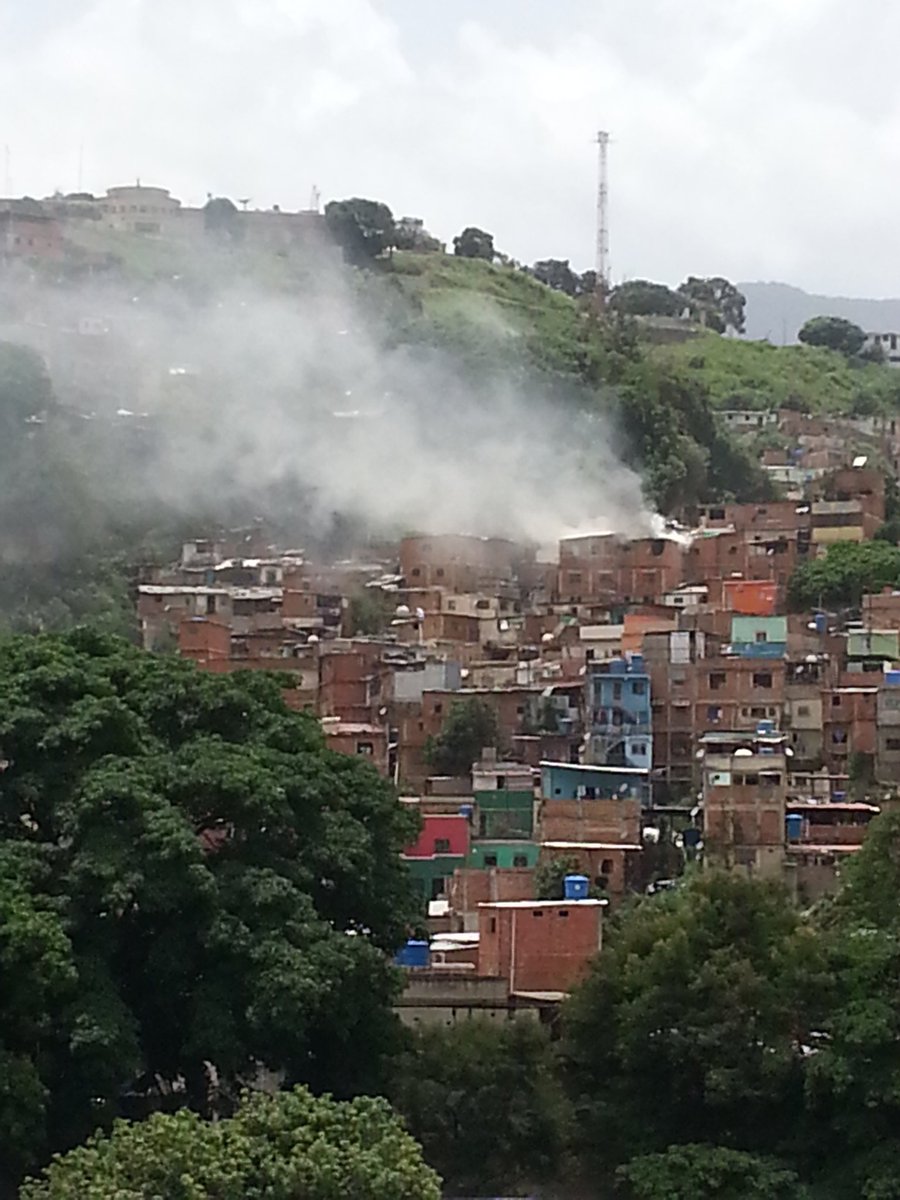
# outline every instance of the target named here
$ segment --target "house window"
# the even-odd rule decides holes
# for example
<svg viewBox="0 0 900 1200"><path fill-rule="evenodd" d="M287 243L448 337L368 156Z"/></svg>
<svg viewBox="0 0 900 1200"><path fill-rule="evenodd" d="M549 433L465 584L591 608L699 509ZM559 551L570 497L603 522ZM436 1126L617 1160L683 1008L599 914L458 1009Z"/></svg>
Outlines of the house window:
<svg viewBox="0 0 900 1200"><path fill-rule="evenodd" d="M442 702L438 702L434 704L434 710L435 715L441 715L443 708Z"/></svg>
<svg viewBox="0 0 900 1200"><path fill-rule="evenodd" d="M767 639L766 632L760 630L755 632L755 642L758 644L766 643Z"/></svg>
<svg viewBox="0 0 900 1200"><path fill-rule="evenodd" d="M707 706L707 720L712 721L717 721L721 719L722 713L722 709L717 706Z"/></svg>
<svg viewBox="0 0 900 1200"><path fill-rule="evenodd" d="M533 917L538 918L542 918L544 914L542 910L538 909L534 909L532 912Z"/></svg>
<svg viewBox="0 0 900 1200"><path fill-rule="evenodd" d="M436 838L434 841L434 854L446 854L450 852L450 841L446 838Z"/></svg>
<svg viewBox="0 0 900 1200"><path fill-rule="evenodd" d="M447 607L448 611L455 611L456 607L456 602L453 600L447 600Z"/></svg>
<svg viewBox="0 0 900 1200"><path fill-rule="evenodd" d="M758 672L753 674L753 686L757 688L771 689L772 685L772 674L769 672Z"/></svg>
<svg viewBox="0 0 900 1200"><path fill-rule="evenodd" d="M437 568L436 573L436 578L443 578L445 573L444 568Z"/></svg>
<svg viewBox="0 0 900 1200"><path fill-rule="evenodd" d="M609 859L603 859L601 863L601 870L602 874L607 876L613 871L613 861Z"/></svg>
<svg viewBox="0 0 900 1200"><path fill-rule="evenodd" d="M484 863L486 867L496 867L498 860L496 854L485 854L484 859Z"/></svg>
<svg viewBox="0 0 900 1200"><path fill-rule="evenodd" d="M416 578L420 577L421 573L421 569L418 567L414 567L411 572L412 577Z"/></svg>
<svg viewBox="0 0 900 1200"><path fill-rule="evenodd" d="M513 867L518 868L527 868L528 864L527 856L519 854L520 855L514 855L513 860Z"/></svg>
<svg viewBox="0 0 900 1200"><path fill-rule="evenodd" d="M726 672L710 672L709 677L709 686L710 690L718 690L724 686L726 681Z"/></svg>
<svg viewBox="0 0 900 1200"><path fill-rule="evenodd" d="M886 750L896 751L900 750L900 738L894 737L888 737L886 740Z"/></svg>
<svg viewBox="0 0 900 1200"><path fill-rule="evenodd" d="M613 701L621 700L622 696L622 684L619 682L615 682L613 686Z"/></svg>
<svg viewBox="0 0 900 1200"><path fill-rule="evenodd" d="M645 743L634 743L632 747L632 753L638 756L644 756L647 752L647 748Z"/></svg>
<svg viewBox="0 0 900 1200"><path fill-rule="evenodd" d="M496 787L499 791L506 788L506 775L496 775Z"/></svg>
<svg viewBox="0 0 900 1200"><path fill-rule="evenodd" d="M798 705L797 710L797 716L804 717L808 717L810 714L810 705Z"/></svg>
<svg viewBox="0 0 900 1200"><path fill-rule="evenodd" d="M832 707L839 707L841 704L841 696L838 694L834 694L832 697Z"/></svg>
<svg viewBox="0 0 900 1200"><path fill-rule="evenodd" d="M492 933L496 933L497 924L495 916L490 918L489 931Z"/></svg>
<svg viewBox="0 0 900 1200"><path fill-rule="evenodd" d="M646 691L646 683L642 680L635 680L633 683L633 694L640 696L644 695Z"/></svg>
<svg viewBox="0 0 900 1200"><path fill-rule="evenodd" d="M558 918L568 918L569 914L569 910L565 909L560 909L557 914Z"/></svg>
<svg viewBox="0 0 900 1200"><path fill-rule="evenodd" d="M374 744L371 742L357 742L356 749L357 754L362 756L371 757L374 755Z"/></svg>

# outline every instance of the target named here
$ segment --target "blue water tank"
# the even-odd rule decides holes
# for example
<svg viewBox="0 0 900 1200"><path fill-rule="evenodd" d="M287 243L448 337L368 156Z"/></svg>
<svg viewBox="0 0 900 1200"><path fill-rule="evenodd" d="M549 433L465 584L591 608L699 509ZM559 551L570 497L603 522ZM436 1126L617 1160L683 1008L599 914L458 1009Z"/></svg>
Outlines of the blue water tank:
<svg viewBox="0 0 900 1200"><path fill-rule="evenodd" d="M424 940L409 939L403 947L396 953L394 961L396 965L408 968L427 968L430 964L430 949L429 942Z"/></svg>
<svg viewBox="0 0 900 1200"><path fill-rule="evenodd" d="M788 814L786 817L786 826L787 838L789 842L797 842L801 840L803 825L803 817L799 814Z"/></svg>
<svg viewBox="0 0 900 1200"><path fill-rule="evenodd" d="M693 849L698 846L702 836L702 832L699 828L693 827L688 827L683 830L682 834L683 844L685 848Z"/></svg>
<svg viewBox="0 0 900 1200"><path fill-rule="evenodd" d="M608 665L608 673L611 674L618 675L626 673L627 669L627 663L622 659L612 659Z"/></svg>
<svg viewBox="0 0 900 1200"><path fill-rule="evenodd" d="M828 623L827 618L827 614L823 613L815 613L814 620L816 632L820 635L827 633L827 627Z"/></svg>
<svg viewBox="0 0 900 1200"><path fill-rule="evenodd" d="M756 733L759 735L772 735L775 731L775 725L773 720L761 720L757 722L756 729Z"/></svg>
<svg viewBox="0 0 900 1200"><path fill-rule="evenodd" d="M582 900L588 898L589 881L587 877L583 875L567 875L564 879L564 898L567 900Z"/></svg>
<svg viewBox="0 0 900 1200"><path fill-rule="evenodd" d="M472 804L464 804L459 807L459 814L469 820L473 819L474 807Z"/></svg>
<svg viewBox="0 0 900 1200"><path fill-rule="evenodd" d="M886 672L885 671L884 682L887 686L900 686L900 670L890 670Z"/></svg>
<svg viewBox="0 0 900 1200"><path fill-rule="evenodd" d="M644 669L644 658L642 653L634 652L631 657L631 668L634 673L643 673Z"/></svg>

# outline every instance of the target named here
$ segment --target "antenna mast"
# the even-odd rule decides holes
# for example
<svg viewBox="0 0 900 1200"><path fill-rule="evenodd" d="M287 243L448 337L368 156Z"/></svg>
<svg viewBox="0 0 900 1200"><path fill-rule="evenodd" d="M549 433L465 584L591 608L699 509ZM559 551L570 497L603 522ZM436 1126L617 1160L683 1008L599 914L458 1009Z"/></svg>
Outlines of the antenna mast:
<svg viewBox="0 0 900 1200"><path fill-rule="evenodd" d="M607 131L599 131L596 138L598 149L597 233L596 246L596 290L599 303L602 307L609 289L609 240L608 217L608 148L610 137Z"/></svg>

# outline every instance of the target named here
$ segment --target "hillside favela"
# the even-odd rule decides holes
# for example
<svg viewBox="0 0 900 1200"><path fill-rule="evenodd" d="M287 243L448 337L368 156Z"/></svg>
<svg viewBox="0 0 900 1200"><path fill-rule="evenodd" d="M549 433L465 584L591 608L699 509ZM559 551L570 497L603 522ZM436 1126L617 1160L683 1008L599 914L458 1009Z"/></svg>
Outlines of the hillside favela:
<svg viewBox="0 0 900 1200"><path fill-rule="evenodd" d="M0 227L0 1200L889 1200L900 1197L900 317L891 194L899 16L862 0L850 17L826 1L743 7L740 22L709 0L679 11L663 0L508 5L470 16L371 0L315 6L199 0L188 9L80 1L65 15L46 2L0 22L0 64L9 80ZM815 125L857 130L844 184ZM875 79L883 94L877 120L856 98Z"/></svg>

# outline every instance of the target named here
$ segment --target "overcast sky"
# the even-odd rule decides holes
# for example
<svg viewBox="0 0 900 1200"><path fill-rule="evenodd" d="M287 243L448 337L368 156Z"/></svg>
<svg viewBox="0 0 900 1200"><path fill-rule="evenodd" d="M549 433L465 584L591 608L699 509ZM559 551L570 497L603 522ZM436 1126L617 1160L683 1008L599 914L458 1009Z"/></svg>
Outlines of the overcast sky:
<svg viewBox="0 0 900 1200"><path fill-rule="evenodd" d="M594 264L597 128L610 130L611 260L613 279L646 276L676 284L688 273L785 280L811 290L854 295L897 296L897 184L900 179L900 4L892 0L430 0L0 0L0 145L8 145L8 176L15 195L77 188L81 145L83 188L97 192L134 178L168 187L186 203L203 203L208 192L304 208L315 183L326 199L359 195L386 200L396 214L419 215L444 240L471 223L493 231L497 246L518 259L569 258L580 270Z"/></svg>

